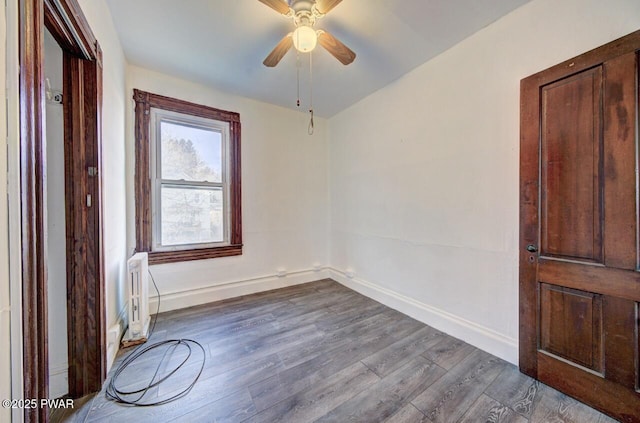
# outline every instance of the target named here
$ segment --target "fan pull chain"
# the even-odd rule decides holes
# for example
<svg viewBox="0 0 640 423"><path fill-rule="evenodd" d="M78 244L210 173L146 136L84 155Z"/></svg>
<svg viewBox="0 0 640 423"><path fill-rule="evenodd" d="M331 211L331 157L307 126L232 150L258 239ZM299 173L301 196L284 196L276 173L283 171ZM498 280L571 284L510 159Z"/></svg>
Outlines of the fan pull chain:
<svg viewBox="0 0 640 423"><path fill-rule="evenodd" d="M308 134L313 136L314 130L314 121L313 98L313 61L312 54L310 51L309 56L310 81L310 111L309 109L310 116L310 120L308 128Z"/></svg>
<svg viewBox="0 0 640 423"><path fill-rule="evenodd" d="M299 51L296 50L296 62L297 82L297 107L300 107L301 103L300 98L300 55Z"/></svg>

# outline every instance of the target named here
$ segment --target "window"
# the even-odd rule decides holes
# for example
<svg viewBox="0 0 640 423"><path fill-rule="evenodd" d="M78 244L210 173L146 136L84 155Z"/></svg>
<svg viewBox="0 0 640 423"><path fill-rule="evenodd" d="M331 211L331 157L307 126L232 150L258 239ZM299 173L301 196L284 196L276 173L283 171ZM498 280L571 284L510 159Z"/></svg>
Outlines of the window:
<svg viewBox="0 0 640 423"><path fill-rule="evenodd" d="M136 103L136 225L137 251L148 251L150 263L154 264L237 255L242 254L240 192L240 120L238 114L157 95L134 89L134 99Z"/></svg>

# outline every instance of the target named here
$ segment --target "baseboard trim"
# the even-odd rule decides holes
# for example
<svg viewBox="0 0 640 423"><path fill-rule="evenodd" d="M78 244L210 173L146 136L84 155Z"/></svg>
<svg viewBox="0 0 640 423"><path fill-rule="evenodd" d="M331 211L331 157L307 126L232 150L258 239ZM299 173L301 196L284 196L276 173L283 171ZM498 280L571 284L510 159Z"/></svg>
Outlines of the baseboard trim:
<svg viewBox="0 0 640 423"><path fill-rule="evenodd" d="M68 363L60 363L62 364L52 365L49 368L49 397L52 399L63 397L63 396L68 394Z"/></svg>
<svg viewBox="0 0 640 423"><path fill-rule="evenodd" d="M306 283L328 278L328 271L322 268L317 270L312 269L293 272L289 272L284 276L272 275L244 280L229 282L212 286L166 293L161 292L160 312L170 311L246 295ZM151 297L149 304L150 313L156 313L158 301L156 297Z"/></svg>
<svg viewBox="0 0 640 423"><path fill-rule="evenodd" d="M329 277L343 285L398 311L450 335L462 340L509 362L518 365L518 344L517 340L506 336L500 333L468 320L418 301L373 283L357 278L348 278L347 273L334 268L328 268Z"/></svg>
<svg viewBox="0 0 640 423"><path fill-rule="evenodd" d="M128 309L128 301L125 301L125 305L119 313L115 324L108 329L107 338L107 372L110 370L120 349L120 340L122 337L126 328Z"/></svg>

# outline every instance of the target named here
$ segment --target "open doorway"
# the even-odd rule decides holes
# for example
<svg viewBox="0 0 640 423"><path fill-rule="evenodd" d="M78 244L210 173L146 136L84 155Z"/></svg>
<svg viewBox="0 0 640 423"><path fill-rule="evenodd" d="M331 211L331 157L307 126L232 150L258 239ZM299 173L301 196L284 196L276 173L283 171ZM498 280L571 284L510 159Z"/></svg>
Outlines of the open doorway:
<svg viewBox="0 0 640 423"><path fill-rule="evenodd" d="M46 163L47 167L46 171L47 251L48 332L49 344L48 352L49 370L49 398L58 398L69 394L68 376L67 279L66 263L67 259L65 195L65 174L63 88L63 51L48 30L45 30L44 37L45 115Z"/></svg>
<svg viewBox="0 0 640 423"><path fill-rule="evenodd" d="M76 398L99 390L106 375L102 214L101 153L102 56L99 46L76 0L19 0L20 52L20 166L24 357L24 398L51 398L59 393L51 389L50 361L65 349L58 332L67 333L68 378L67 391L70 396ZM47 90L55 103L55 91L62 91L62 110L51 108L50 116L62 115L63 139L48 148L47 125ZM58 46L61 52L62 80L46 82L46 45ZM63 197L60 193L60 180L52 184L47 180L49 173L59 175L60 163L48 165L47 153L63 157ZM47 422L49 417L49 409L25 409L25 422ZM58 304L62 290L59 284L66 285L63 305ZM61 229L60 220L64 220L64 239L59 247ZM49 221L51 211L58 213L56 221ZM51 246L47 241L51 235L58 240ZM55 210L47 207L47 201L54 201ZM63 249L66 254L54 256ZM66 326L60 314L66 315Z"/></svg>

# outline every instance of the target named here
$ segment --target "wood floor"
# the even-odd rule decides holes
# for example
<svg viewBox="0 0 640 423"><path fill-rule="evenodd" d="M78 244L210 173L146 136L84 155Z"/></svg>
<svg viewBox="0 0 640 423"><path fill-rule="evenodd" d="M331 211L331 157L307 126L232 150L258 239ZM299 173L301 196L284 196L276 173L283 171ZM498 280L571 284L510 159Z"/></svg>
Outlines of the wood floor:
<svg viewBox="0 0 640 423"><path fill-rule="evenodd" d="M159 315L151 343L165 339L188 338L200 342L206 349L206 366L198 382L187 397L158 407L130 407L108 401L102 391L65 420L77 422L229 422L386 422L390 423L523 422L614 422L610 418L568 397L519 373L516 367L354 292L330 279ZM186 386L197 372L202 353L194 350L191 361L174 375L171 382L152 389L144 400L167 398ZM135 364L118 379L120 388L137 388L148 382L157 368L157 358L164 352L156 351ZM180 348L168 353L172 361L161 371L168 372L184 359L186 352ZM130 353L130 349L119 355L114 368Z"/></svg>

